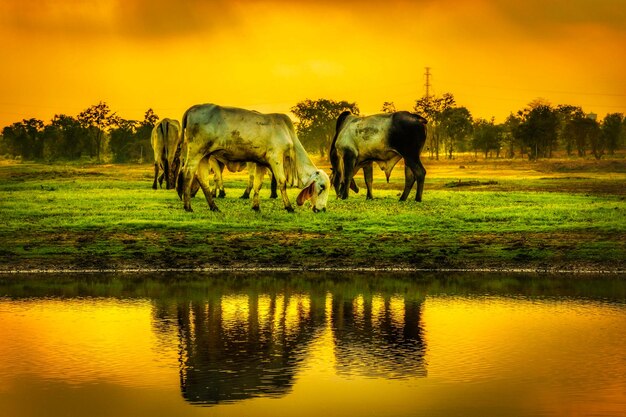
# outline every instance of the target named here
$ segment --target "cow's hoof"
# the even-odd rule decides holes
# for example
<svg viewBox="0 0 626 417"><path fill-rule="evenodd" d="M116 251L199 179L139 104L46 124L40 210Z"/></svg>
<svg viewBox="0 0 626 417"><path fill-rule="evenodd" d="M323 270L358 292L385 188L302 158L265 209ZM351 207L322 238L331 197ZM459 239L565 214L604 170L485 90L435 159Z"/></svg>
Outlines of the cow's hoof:
<svg viewBox="0 0 626 417"><path fill-rule="evenodd" d="M213 212L220 212L219 208L216 206L211 206L210 209Z"/></svg>
<svg viewBox="0 0 626 417"><path fill-rule="evenodd" d="M218 196L218 198L225 198L226 194L224 190L220 190Z"/></svg>
<svg viewBox="0 0 626 417"><path fill-rule="evenodd" d="M248 193L244 193L240 198L241 199L249 199L249 195Z"/></svg>
<svg viewBox="0 0 626 417"><path fill-rule="evenodd" d="M193 212L193 209L190 207L185 207L185 211L189 212Z"/></svg>
<svg viewBox="0 0 626 417"><path fill-rule="evenodd" d="M367 195L366 200L374 200L373 196L368 196Z"/></svg>
<svg viewBox="0 0 626 417"><path fill-rule="evenodd" d="M292 213L296 212L295 211L293 207L289 206L285 208L287 212Z"/></svg>
<svg viewBox="0 0 626 417"><path fill-rule="evenodd" d="M273 199L277 199L278 197L278 195L277 194L274 194L270 195L270 198Z"/></svg>
<svg viewBox="0 0 626 417"><path fill-rule="evenodd" d="M260 207L258 206L252 206L252 210L258 213L259 211L260 213Z"/></svg>

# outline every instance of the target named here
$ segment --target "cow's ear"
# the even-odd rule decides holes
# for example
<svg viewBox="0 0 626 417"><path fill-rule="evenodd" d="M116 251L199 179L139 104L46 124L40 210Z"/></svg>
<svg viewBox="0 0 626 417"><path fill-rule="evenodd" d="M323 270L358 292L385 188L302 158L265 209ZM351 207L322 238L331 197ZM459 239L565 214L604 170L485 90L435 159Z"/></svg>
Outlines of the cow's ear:
<svg viewBox="0 0 626 417"><path fill-rule="evenodd" d="M298 206L299 206L303 205L305 201L311 198L315 186L315 182L313 180L310 185L306 187L301 191L296 200Z"/></svg>

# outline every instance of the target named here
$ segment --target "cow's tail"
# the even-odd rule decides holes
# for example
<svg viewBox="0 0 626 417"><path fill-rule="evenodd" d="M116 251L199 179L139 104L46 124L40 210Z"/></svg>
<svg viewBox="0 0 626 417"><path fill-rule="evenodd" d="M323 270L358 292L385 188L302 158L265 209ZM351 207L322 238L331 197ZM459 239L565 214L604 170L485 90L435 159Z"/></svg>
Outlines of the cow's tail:
<svg viewBox="0 0 626 417"><path fill-rule="evenodd" d="M187 155L183 155L187 148L184 143L185 139L185 133L187 122L188 109L184 114L181 121L181 127L180 132L179 145L176 150L178 157L177 161L179 165L177 170L175 184L176 182L176 188L179 196L182 200L183 185L184 179L183 169L185 165Z"/></svg>

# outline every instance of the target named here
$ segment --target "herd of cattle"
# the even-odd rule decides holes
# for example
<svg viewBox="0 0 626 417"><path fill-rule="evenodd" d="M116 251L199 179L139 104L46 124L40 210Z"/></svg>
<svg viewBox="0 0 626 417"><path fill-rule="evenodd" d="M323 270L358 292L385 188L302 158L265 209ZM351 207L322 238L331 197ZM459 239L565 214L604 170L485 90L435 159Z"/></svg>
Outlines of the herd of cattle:
<svg viewBox="0 0 626 417"><path fill-rule="evenodd" d="M154 152L154 190L165 181L167 190L175 187L186 211L192 211L191 198L201 187L211 211L219 211L213 198L225 196L222 177L225 168L234 173L247 169L250 178L242 198L248 198L253 189L252 208L259 211L259 193L265 175L268 171L272 179L272 198L276 198L279 190L286 211L294 211L287 194L287 185L296 185L302 189L296 200L299 206L309 200L314 212L325 211L331 185L339 198L346 199L350 189L359 192L353 178L358 169L363 169L368 199L372 199L373 164L377 163L389 179L393 167L403 158L405 163L405 185L400 201L406 200L413 186L417 182L416 201L421 201L426 171L420 160L420 154L426 139L426 118L405 111L367 116L356 116L347 111L338 117L330 151L331 177L315 166L297 136L290 118L283 114L264 114L254 111L210 104L192 106L184 114L181 125L178 121L164 118L153 129L151 141ZM210 189L209 179L212 172L215 185L214 191Z"/></svg>

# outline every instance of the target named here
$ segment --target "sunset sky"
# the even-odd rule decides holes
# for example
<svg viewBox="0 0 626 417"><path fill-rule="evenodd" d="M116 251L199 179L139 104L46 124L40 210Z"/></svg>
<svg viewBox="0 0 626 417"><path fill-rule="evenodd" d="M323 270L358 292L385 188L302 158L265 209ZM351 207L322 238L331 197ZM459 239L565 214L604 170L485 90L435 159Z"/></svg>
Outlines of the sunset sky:
<svg viewBox="0 0 626 417"><path fill-rule="evenodd" d="M153 108L160 117L180 118L187 107L206 102L287 113L299 100L323 98L356 101L364 115L379 112L383 101L393 101L398 109L412 109L415 99L424 95L424 67L431 67L432 92L438 95L449 92L476 117L495 117L498 122L540 96L553 104L572 104L603 117L607 113L626 112L626 0L533 0L523 1L501 0L332 1L172 0L1 0L0 5L0 127L34 116L47 122L56 114L76 115L91 105L103 100L124 119L142 119L147 108Z"/></svg>

